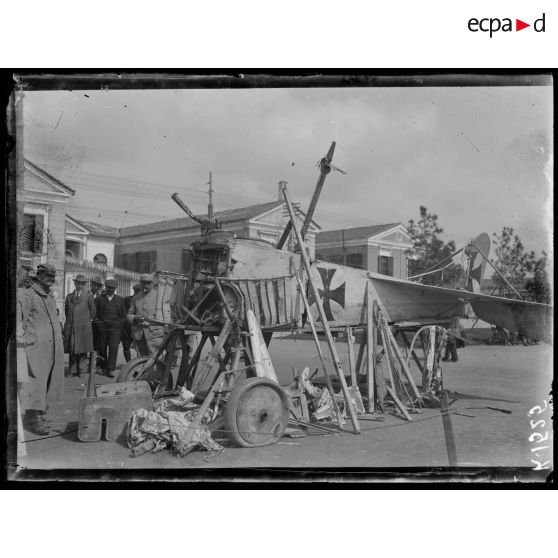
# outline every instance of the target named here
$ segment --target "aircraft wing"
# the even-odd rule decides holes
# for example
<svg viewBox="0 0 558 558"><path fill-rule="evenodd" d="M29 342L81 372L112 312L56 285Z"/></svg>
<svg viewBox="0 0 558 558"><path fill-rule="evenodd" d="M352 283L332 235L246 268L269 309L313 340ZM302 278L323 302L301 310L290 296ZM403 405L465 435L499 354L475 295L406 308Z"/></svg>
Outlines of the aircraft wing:
<svg viewBox="0 0 558 558"><path fill-rule="evenodd" d="M428 318L444 319L456 315L463 315L466 303L470 304L479 319L514 332L518 332L535 339L551 342L552 334L553 307L545 304L511 299L459 290L418 284L372 273L368 274L392 321L399 321Z"/></svg>

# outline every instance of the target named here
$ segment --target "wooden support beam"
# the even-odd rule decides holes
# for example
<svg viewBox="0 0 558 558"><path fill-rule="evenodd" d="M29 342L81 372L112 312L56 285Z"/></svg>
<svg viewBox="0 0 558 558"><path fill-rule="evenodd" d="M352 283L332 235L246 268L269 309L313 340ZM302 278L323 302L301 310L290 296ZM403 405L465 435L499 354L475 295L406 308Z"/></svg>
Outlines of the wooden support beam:
<svg viewBox="0 0 558 558"><path fill-rule="evenodd" d="M376 363L373 355L374 347L374 331L375 333L372 295L369 281L367 279L366 286L366 314L367 320L366 335L367 357L367 376L368 398L368 405L367 409L369 413L375 413L375 381Z"/></svg>
<svg viewBox="0 0 558 558"><path fill-rule="evenodd" d="M354 357L354 353L352 337L352 330L348 325L346 329L347 337L347 345L349 365L351 381L351 386L358 386Z"/></svg>
<svg viewBox="0 0 558 558"><path fill-rule="evenodd" d="M421 401L421 396L419 391L411 375L410 371L397 343L389 325L386 322L385 327L388 338L391 343L392 348L395 355L400 364L401 369L405 378L411 387L413 393L418 400Z"/></svg>
<svg viewBox="0 0 558 558"><path fill-rule="evenodd" d="M204 361L201 368L197 370L192 385L191 391L195 393L197 392L209 376L214 366L218 361L218 357L220 356L220 352L230 334L232 327L232 322L227 319L215 344Z"/></svg>
<svg viewBox="0 0 558 558"><path fill-rule="evenodd" d="M396 405L407 420L412 421L413 421L412 417L411 417L406 408L402 403L397 396L395 392L391 387L387 386L386 387L386 388L389 394L392 398Z"/></svg>
<svg viewBox="0 0 558 558"><path fill-rule="evenodd" d="M458 463L455 440L448 402L448 394L447 390L442 390L440 396L441 412L442 414L443 424L449 463L450 467L456 467Z"/></svg>
<svg viewBox="0 0 558 558"><path fill-rule="evenodd" d="M354 432L360 434L360 427L356 413L355 407L349 393L344 374L341 368L339 359L323 307L319 293L312 280L311 273L311 267L304 243L295 221L294 210L286 186L283 186L283 193L299 247L302 261L307 273L308 283L316 303L317 308L328 343L334 366L340 382L343 395L345 400L345 404L352 423Z"/></svg>
<svg viewBox="0 0 558 558"><path fill-rule="evenodd" d="M313 336L318 354L323 370L327 388L330 394L333 408L338 418L339 427L341 427L343 420L342 415L335 398L335 394L328 371L323 353L321 347L319 338L312 315L310 311L310 306L304 290L304 288L301 280L297 274L295 274L302 300L306 310L308 322L309 322L312 330Z"/></svg>

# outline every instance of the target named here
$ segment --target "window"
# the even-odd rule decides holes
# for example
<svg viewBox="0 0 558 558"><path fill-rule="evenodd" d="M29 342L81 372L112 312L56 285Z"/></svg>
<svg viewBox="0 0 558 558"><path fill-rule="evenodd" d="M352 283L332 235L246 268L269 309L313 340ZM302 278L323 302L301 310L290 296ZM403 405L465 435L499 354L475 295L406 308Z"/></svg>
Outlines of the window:
<svg viewBox="0 0 558 558"><path fill-rule="evenodd" d="M389 276L393 276L393 257L389 256L380 255L378 258L378 273Z"/></svg>
<svg viewBox="0 0 558 558"><path fill-rule="evenodd" d="M346 257L346 265L349 266L361 269L363 268L363 259L362 254L348 254Z"/></svg>
<svg viewBox="0 0 558 558"><path fill-rule="evenodd" d="M21 222L18 231L18 247L20 251L34 253L42 253L43 243L44 219L42 215L28 214L23 214Z"/></svg>
<svg viewBox="0 0 558 558"><path fill-rule="evenodd" d="M330 257L329 255L328 261L329 261L336 264L343 265L343 256L341 255L331 255Z"/></svg>
<svg viewBox="0 0 558 558"><path fill-rule="evenodd" d="M156 271L156 251L150 251L146 252L137 252L134 254L129 254L129 269L130 269L139 273L151 273Z"/></svg>
<svg viewBox="0 0 558 558"><path fill-rule="evenodd" d="M106 265L107 263L107 259L105 255L101 253L97 254L96 254L93 259L93 262L98 264L102 264Z"/></svg>

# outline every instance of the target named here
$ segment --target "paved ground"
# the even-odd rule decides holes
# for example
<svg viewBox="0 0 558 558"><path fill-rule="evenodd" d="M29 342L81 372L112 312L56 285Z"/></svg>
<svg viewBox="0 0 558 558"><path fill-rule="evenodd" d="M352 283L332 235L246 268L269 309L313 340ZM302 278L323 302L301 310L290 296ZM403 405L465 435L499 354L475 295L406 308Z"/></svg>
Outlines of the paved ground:
<svg viewBox="0 0 558 558"><path fill-rule="evenodd" d="M165 451L133 458L123 439L113 443L104 441L93 443L80 443L76 436L78 403L86 387L84 379L73 378L67 381L64 401L51 410L55 437L40 440L30 434L26 445L27 455L18 459L21 467L35 469L109 469L279 467L283 468L334 467L422 467L448 466L448 460L440 410L426 409L410 423L392 415L383 415L383 422L374 421L372 416L361 416L362 435L355 435L349 430L339 435L325 435L312 431L303 439L284 438L279 444L262 448L246 449L227 446L223 453L210 457L205 451L196 451L181 459ZM529 347L471 346L459 351L459 362L445 364L444 373L445 388L460 394L451 407L457 414L452 415L459 465L470 466L532 467L533 448L538 445L529 441L529 437L534 431L544 434L550 423L550 412L543 413L544 425L539 424L532 428L528 411L548 398L552 373L552 349L543 344ZM274 339L270 352L283 385L292 380L291 363L301 369L307 365L312 369L318 366L314 344L311 340ZM551 458L549 449L538 451L541 461ZM346 356L345 345L338 343L338 350L344 362ZM509 410L511 414L485 408L492 407ZM103 378L102 383L113 381ZM414 377L420 385L418 374Z"/></svg>

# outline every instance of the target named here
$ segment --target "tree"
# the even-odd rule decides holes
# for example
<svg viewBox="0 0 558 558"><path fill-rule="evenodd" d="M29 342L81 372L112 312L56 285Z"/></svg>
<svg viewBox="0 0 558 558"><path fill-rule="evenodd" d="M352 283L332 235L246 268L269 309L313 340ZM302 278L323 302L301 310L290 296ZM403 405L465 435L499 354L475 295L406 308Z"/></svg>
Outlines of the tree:
<svg viewBox="0 0 558 558"><path fill-rule="evenodd" d="M409 258L409 276L414 276L425 272L431 268L436 268L437 264L441 262L455 252L455 244L453 240L446 243L438 237L444 232L438 223L438 215L429 213L425 206L419 206L420 218L417 222L409 220L407 228L413 242L413 248L408 251ZM460 285L464 276L464 269L459 264L450 264L447 268L448 262L440 266L440 270L432 274L427 275L421 278L422 283L433 285L442 285L455 287Z"/></svg>
<svg viewBox="0 0 558 558"><path fill-rule="evenodd" d="M547 252L542 252L542 257L535 261L533 265L533 277L527 280L525 284L525 289L533 301L542 303L551 304L551 289L548 271L549 264Z"/></svg>
<svg viewBox="0 0 558 558"><path fill-rule="evenodd" d="M533 271L535 267L536 257L534 251L526 252L523 243L512 227L505 226L500 234L493 233L493 242L495 249L495 258L491 260L494 265L516 290L522 290L525 284L527 273ZM510 289L504 280L499 274L495 272L492 277L500 295L505 295Z"/></svg>

